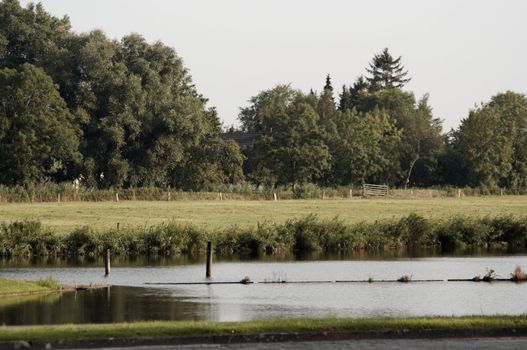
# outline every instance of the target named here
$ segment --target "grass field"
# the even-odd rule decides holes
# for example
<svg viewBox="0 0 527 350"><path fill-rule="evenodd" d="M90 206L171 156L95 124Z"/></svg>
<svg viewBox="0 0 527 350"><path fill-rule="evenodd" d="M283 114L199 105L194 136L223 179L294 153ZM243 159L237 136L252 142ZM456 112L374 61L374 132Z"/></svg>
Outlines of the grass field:
<svg viewBox="0 0 527 350"><path fill-rule="evenodd" d="M42 280L38 281L26 281L11 279L0 278L0 297L7 295L19 295L37 293L53 291L60 289L60 285L55 281L51 279Z"/></svg>
<svg viewBox="0 0 527 350"><path fill-rule="evenodd" d="M10 222L22 219L36 219L41 221L43 225L53 228L56 232L68 232L75 227L88 225L96 229L114 228L119 222L122 228L153 225L170 221L195 224L209 229L229 227L233 225L244 226L255 226L257 222L266 221L280 223L292 218L298 218L315 213L320 219L338 217L348 223L364 221L370 222L380 219L399 218L413 212L428 218L443 218L458 215L474 217L505 215L527 215L527 196L485 196L487 197L391 199L357 199L305 200L269 201L232 200L218 201L137 201L103 202L29 203L0 204L0 222Z"/></svg>
<svg viewBox="0 0 527 350"><path fill-rule="evenodd" d="M0 327L0 340L41 340L103 338L113 337L111 338L127 337L131 338L144 337L186 336L269 333L323 331L352 331L405 330L487 328L527 328L527 318L520 316L516 317L510 316L480 317L434 317L412 318L358 319L338 319L334 318L322 319L284 319L241 322L211 322L189 321L163 321L105 324L77 325L65 325L34 327L26 327L14 329L7 327Z"/></svg>

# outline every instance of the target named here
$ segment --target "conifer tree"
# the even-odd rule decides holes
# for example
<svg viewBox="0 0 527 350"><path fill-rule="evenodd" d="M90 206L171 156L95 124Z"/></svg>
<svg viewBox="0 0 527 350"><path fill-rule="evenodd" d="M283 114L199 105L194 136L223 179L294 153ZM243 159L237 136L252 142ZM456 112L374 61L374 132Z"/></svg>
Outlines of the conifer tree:
<svg viewBox="0 0 527 350"><path fill-rule="evenodd" d="M374 56L372 61L366 69L371 76L366 78L370 86L369 85L371 91L376 91L384 89L397 88L401 88L412 79L407 77L408 73L405 69L401 62L401 57L394 59L389 52L387 47L382 52Z"/></svg>
<svg viewBox="0 0 527 350"><path fill-rule="evenodd" d="M333 87L332 87L330 75L328 74L326 77L326 79L322 94L320 96L317 111L322 120L331 119L335 115L336 109L335 103L333 95Z"/></svg>

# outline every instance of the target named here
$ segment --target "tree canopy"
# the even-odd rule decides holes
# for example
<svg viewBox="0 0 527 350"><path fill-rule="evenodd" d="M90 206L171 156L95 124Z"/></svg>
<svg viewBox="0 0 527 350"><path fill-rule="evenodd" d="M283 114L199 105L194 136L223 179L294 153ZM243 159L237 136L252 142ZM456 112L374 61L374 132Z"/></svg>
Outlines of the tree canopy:
<svg viewBox="0 0 527 350"><path fill-rule="evenodd" d="M198 93L182 60L173 49L159 42L147 43L142 36L135 34L125 36L120 41L110 40L100 31L78 34L72 32L67 17L58 19L46 13L41 5L21 7L17 0L5 0L0 3L0 46L3 50L0 56L0 69L16 69L27 80L30 74L37 75L35 83L54 104L54 108L63 108L54 118L68 119L68 123L63 123L63 142L68 144L67 151L76 154L75 161L62 162L64 181L83 174L89 186L106 187L135 186L172 186L198 190L207 184L241 180L241 155L238 149L220 138L220 123L214 108L207 107L207 100ZM24 173L29 164L15 168L3 161L2 166L11 168L13 178L36 181L43 181L47 171ZM8 123L14 123L14 118L24 113L23 96L16 96L17 104L10 105L10 113L0 116ZM5 71L2 89L14 93L21 81L7 76L13 71ZM33 149L33 157L42 159L50 157L38 140L41 149ZM71 126L75 132L75 143L66 131ZM38 68L28 72L28 63ZM31 83L22 86L30 92ZM18 124L30 121L26 119L18 119ZM43 113L37 117L48 122ZM35 127L34 123L21 129ZM38 114L35 109L26 113ZM47 106L35 107L44 110Z"/></svg>
<svg viewBox="0 0 527 350"><path fill-rule="evenodd" d="M330 74L321 83L319 88L304 92L287 85L277 85L253 95L239 112L240 132L249 134L253 141L248 145L239 144L221 134L222 126L216 111L198 91L182 59L174 49L159 42L147 42L140 34L129 34L118 40L111 40L100 30L83 33L73 33L68 17L57 18L46 12L41 4L22 7L17 0L2 0L0 4L0 185L27 185L31 183L71 181L82 176L87 186L97 188L152 186L197 190L247 181L255 185L295 187L300 184L313 183L323 186L356 185L371 182L403 187L440 185L475 186L490 188L507 187L518 191L527 189L527 100L524 94L508 91L496 95L472 110L457 129L443 134L441 119L434 115L428 94L417 96L405 89L410 78L400 56L393 56L387 48L374 55L364 74L343 87L336 97Z"/></svg>

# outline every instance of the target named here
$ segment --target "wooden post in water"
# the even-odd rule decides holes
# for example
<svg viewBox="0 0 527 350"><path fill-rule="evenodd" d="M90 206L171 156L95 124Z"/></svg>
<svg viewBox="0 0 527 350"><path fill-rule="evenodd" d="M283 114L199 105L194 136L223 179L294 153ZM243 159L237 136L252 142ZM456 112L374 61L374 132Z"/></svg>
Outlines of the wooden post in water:
<svg viewBox="0 0 527 350"><path fill-rule="evenodd" d="M210 241L207 242L206 263L206 278L210 278L211 276L212 255L212 242Z"/></svg>
<svg viewBox="0 0 527 350"><path fill-rule="evenodd" d="M104 256L105 272L105 276L109 276L111 271L110 254L110 249L107 249Z"/></svg>

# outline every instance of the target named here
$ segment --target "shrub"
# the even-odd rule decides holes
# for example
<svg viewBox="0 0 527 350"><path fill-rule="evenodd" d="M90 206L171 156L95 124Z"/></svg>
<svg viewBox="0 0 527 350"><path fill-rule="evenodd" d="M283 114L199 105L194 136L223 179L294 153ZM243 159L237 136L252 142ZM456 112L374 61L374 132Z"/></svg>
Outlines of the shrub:
<svg viewBox="0 0 527 350"><path fill-rule="evenodd" d="M67 255L77 257L86 257L84 256L93 257L104 250L100 245L100 240L96 235L90 228L85 226L85 227L78 228L73 231L65 237L65 246L67 250Z"/></svg>

